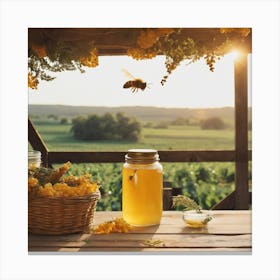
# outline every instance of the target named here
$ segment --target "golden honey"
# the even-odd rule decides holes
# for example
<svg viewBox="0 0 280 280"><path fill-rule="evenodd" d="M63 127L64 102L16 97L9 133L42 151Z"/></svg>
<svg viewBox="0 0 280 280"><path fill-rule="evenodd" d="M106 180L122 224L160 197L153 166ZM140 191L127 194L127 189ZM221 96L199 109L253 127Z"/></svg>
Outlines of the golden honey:
<svg viewBox="0 0 280 280"><path fill-rule="evenodd" d="M163 200L162 187L163 189L163 174L157 151L153 150L133 149L135 150L129 150L126 156L126 162L123 167L122 180L122 211L124 220L131 225L140 226L159 225L162 216Z"/></svg>

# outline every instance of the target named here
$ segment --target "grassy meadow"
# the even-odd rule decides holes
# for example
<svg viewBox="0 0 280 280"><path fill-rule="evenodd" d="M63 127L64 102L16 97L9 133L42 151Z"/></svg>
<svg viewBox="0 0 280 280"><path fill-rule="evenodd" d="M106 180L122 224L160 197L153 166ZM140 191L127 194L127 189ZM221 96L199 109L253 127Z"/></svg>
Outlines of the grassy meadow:
<svg viewBox="0 0 280 280"><path fill-rule="evenodd" d="M109 141L83 141L75 139L70 131L71 129L71 124L61 124L57 121L50 121L33 120L36 127L50 151L125 151L131 148L153 148L159 150L230 150L234 149L234 130L230 128L222 130L203 130L198 126L191 125L175 126L168 126L168 128L142 128L141 138L139 142ZM251 132L248 137L251 141Z"/></svg>

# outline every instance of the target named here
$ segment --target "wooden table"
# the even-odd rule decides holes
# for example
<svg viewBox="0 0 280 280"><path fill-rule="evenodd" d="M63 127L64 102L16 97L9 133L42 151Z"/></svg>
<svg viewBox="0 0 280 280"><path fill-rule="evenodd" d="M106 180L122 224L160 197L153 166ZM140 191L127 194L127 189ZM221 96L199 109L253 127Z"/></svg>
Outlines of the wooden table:
<svg viewBox="0 0 280 280"><path fill-rule="evenodd" d="M214 218L205 228L196 229L187 227L182 219L182 212L178 211L164 211L160 226L142 227L138 227L134 228L128 233L92 234L87 233L52 236L29 234L29 252L128 252L153 252L218 252L252 252L252 241L251 210L218 210L213 212ZM116 217L121 217L121 212L105 212L97 211L95 215L95 225L110 220ZM147 240L159 240L159 243L151 245L147 244Z"/></svg>

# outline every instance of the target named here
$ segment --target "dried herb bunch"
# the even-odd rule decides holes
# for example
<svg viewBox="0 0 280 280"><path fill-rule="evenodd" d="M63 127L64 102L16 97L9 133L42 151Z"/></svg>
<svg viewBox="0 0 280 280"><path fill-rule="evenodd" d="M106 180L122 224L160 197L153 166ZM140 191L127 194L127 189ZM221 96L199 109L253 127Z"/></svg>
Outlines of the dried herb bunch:
<svg viewBox="0 0 280 280"><path fill-rule="evenodd" d="M188 197L184 195L173 196L173 207L181 206L185 207L184 210L196 210L197 213L202 213L202 209L201 208L195 201Z"/></svg>

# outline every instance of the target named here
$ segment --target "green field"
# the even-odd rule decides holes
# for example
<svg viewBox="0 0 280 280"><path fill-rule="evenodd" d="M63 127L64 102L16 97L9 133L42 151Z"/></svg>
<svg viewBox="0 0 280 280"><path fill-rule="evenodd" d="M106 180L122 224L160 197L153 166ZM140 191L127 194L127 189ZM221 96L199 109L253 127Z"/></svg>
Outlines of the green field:
<svg viewBox="0 0 280 280"><path fill-rule="evenodd" d="M234 149L234 129L216 130L203 130L198 126L170 126L166 129L142 128L141 139L139 142L97 141L83 141L75 139L70 131L71 128L70 124L63 125L56 121L42 121L39 119L33 121L36 127L50 151L125 151L131 148L153 148L159 150L230 150ZM249 133L249 146L251 146L251 133Z"/></svg>
<svg viewBox="0 0 280 280"><path fill-rule="evenodd" d="M33 121L36 128L42 137L50 151L125 151L131 148L153 148L159 150L230 150L234 149L234 130L230 128L222 130L203 130L198 126L189 125L181 126L170 126L166 129L146 128L142 128L141 137L141 141L133 143L129 142L107 141L81 141L74 138L70 132L71 124L60 124L59 120L48 119L44 118L35 118ZM234 163L230 162L226 163L162 163L164 170L164 180L171 181L174 188L181 188L183 194L187 195L195 200L205 209L209 209L225 197L234 190ZM89 164L72 164L69 174L80 175L86 173L91 174L93 179L101 182L102 186L101 190L102 198L98 203L97 210L122 210L121 198L122 194L122 174L121 176L122 163L107 163L99 164L91 163ZM249 133L249 149L251 146L251 130ZM251 188L251 168L250 166L249 185Z"/></svg>

